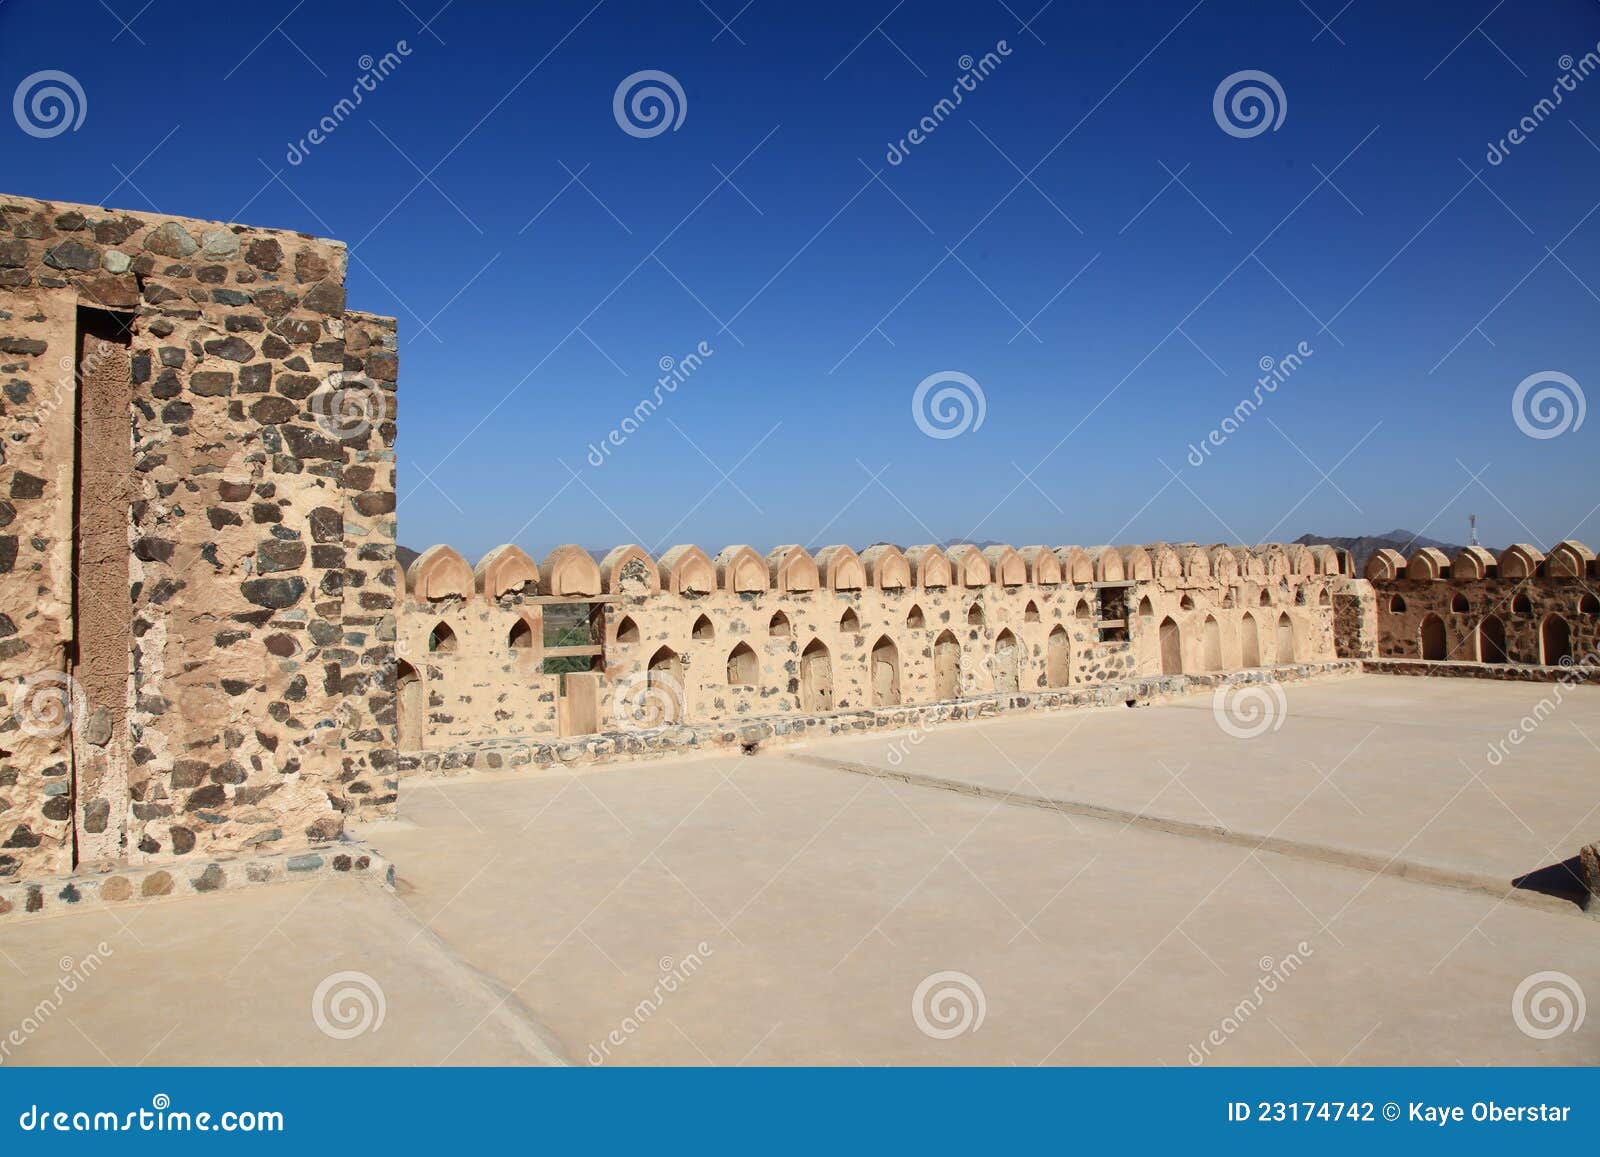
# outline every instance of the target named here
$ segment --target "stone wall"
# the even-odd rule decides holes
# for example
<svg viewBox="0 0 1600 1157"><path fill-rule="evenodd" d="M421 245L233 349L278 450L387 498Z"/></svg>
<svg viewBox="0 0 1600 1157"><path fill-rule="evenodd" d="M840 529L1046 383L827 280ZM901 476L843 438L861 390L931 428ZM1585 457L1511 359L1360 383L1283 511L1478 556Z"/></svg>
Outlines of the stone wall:
<svg viewBox="0 0 1600 1157"><path fill-rule="evenodd" d="M395 363L393 322L345 312L343 245L293 233L0 196L0 385L4 391L0 527L0 881L194 856L281 853L338 838L347 811L393 798L393 463Z"/></svg>
<svg viewBox="0 0 1600 1157"><path fill-rule="evenodd" d="M1432 547L1417 551L1408 559L1391 550L1380 551L1368 563L1367 576L1374 590L1378 623L1375 654L1361 657L1548 666L1590 665L1600 661L1600 573L1594 554L1583 544L1569 539L1554 546L1548 556L1534 547L1518 543L1496 554L1479 547L1467 547L1452 559Z"/></svg>
<svg viewBox="0 0 1600 1157"><path fill-rule="evenodd" d="M803 717L1004 694L1090 687L1151 675L1232 671L1337 658L1335 598L1371 602L1365 585L1331 549L1273 545L1253 549L1162 544L1145 547L910 548L879 545L867 549L779 547L762 556L747 546L727 547L713 558L693 546L675 547L656 560L636 546L619 547L599 562L574 545L557 548L540 564L514 546L497 547L474 567L448 546L433 546L411 565L399 614L400 747L413 753L491 739L546 741L568 736L685 725L722 724L773 716ZM584 622L574 608L593 608L592 655L551 656L553 615ZM589 667L576 673L547 672L547 664Z"/></svg>

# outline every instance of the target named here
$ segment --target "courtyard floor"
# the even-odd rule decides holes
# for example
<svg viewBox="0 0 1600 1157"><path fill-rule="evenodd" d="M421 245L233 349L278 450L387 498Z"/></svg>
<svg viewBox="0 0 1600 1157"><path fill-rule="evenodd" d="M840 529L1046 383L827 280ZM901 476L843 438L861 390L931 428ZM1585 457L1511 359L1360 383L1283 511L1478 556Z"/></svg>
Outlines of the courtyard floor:
<svg viewBox="0 0 1600 1157"><path fill-rule="evenodd" d="M828 740L758 754L405 783L399 817L359 833L398 866L397 895L338 880L16 923L0 930L0 1019L9 1024L55 983L57 960L106 939L116 952L6 1063L538 1063L561 1057L578 1064L1600 1064L1600 1017L1546 1040L1519 1029L1512 995L1531 974L1557 971L1600 996L1600 923L1563 898L1510 885L1512 879L1560 862L1600 835L1600 689L1572 688L1503 759L1487 754L1556 690L1550 685L1368 676L1292 685L1263 734L1239 739L1220 726L1209 695L1136 710L1109 708ZM384 993L383 1027L346 1041L327 1036L311 1017L312 990L335 969L365 972Z"/></svg>

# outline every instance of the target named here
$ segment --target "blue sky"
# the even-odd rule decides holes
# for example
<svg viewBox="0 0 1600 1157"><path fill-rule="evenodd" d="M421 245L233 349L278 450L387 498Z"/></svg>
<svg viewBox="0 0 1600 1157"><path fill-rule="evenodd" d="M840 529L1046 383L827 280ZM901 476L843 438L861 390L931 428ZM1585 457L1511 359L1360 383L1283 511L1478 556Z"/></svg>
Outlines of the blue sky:
<svg viewBox="0 0 1600 1157"><path fill-rule="evenodd" d="M451 3L415 0L320 6L272 0L214 15L175 0L12 0L0 6L0 89L46 68L71 72L88 102L81 128L39 140L5 123L4 191L301 230L348 242L350 305L399 318L401 337L400 540L415 547L446 540L473 558L492 545L727 544L918 542L960 536L1015 542L1239 541L1410 528L1459 542L1474 511L1485 543L1600 537L1595 461L1600 417L1547 439L1525 436L1511 410L1520 381L1553 370L1593 394L1600 376L1600 75L1582 81L1496 165L1485 156L1600 38L1595 0L1516 5L1340 1L1077 5L1024 0L941 3ZM966 374L983 394L984 422L952 438L927 437L911 410L918 383L941 372ZM679 126L649 137L624 132L612 110L618 84L642 69L669 73L685 94ZM1250 137L1224 132L1212 104L1222 80L1246 69L1270 74L1284 94L1282 123ZM680 359L703 342L715 352L596 467L588 451L654 391L661 358ZM1313 352L1199 467L1189 454L1254 389L1262 358L1280 359L1303 343ZM1001 40L1009 52L898 165L885 155ZM298 164L286 155L386 51L401 62Z"/></svg>

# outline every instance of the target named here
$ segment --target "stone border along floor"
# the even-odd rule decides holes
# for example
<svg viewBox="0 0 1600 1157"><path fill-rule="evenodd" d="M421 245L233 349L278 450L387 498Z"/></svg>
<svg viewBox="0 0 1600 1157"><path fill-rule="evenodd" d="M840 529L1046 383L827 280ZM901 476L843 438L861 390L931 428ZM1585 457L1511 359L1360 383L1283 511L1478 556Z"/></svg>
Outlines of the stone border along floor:
<svg viewBox="0 0 1600 1157"><path fill-rule="evenodd" d="M197 859L184 865L169 862L115 870L104 873L63 876L21 884L0 886L0 921L36 916L58 915L70 910L106 907L294 881L325 873L343 873L387 888L393 885L394 866L365 844L347 842L299 853L229 859Z"/></svg>
<svg viewBox="0 0 1600 1157"><path fill-rule="evenodd" d="M1597 917L1600 911L1592 900L1583 908L1561 897L1515 887L1507 880L1493 875L1456 870L1350 848L1294 840L1071 799L984 786L958 780L800 752L783 755L784 759L847 773L898 781L914 786L956 793L1016 806L1058 811L1066 815L1120 824L1154 832L1278 854L1290 858L1358 870L1424 885L1491 895L1500 900L1549 911Z"/></svg>
<svg viewBox="0 0 1600 1157"><path fill-rule="evenodd" d="M1585 665L1537 665L1395 658L1372 658L1359 661L1363 670L1370 673L1441 678L1473 678L1500 681L1585 683L1600 677L1600 667Z"/></svg>
<svg viewBox="0 0 1600 1157"><path fill-rule="evenodd" d="M1144 706L1229 685L1300 682L1311 679L1361 674L1361 660L1341 659L1322 662L1255 668L1228 673L1141 677L1137 679L1036 692L986 695L931 703L846 711L823 715L774 715L727 723L687 725L541 740L512 737L466 742L441 749L403 753L398 760L403 789L404 778L446 777L483 771L580 766L704 754L738 747L752 753L762 745L861 732L902 730L1020 714L1085 707Z"/></svg>

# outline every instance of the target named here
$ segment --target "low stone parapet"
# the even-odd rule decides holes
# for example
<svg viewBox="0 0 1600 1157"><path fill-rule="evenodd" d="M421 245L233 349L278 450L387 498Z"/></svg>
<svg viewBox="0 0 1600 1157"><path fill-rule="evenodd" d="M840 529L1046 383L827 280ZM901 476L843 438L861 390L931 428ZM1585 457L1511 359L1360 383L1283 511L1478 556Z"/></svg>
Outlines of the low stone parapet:
<svg viewBox="0 0 1600 1157"><path fill-rule="evenodd" d="M1545 665L1443 661L1397 658L1361 659L1360 666L1366 672L1398 675L1449 678L1468 678L1504 681L1583 683L1600 679L1600 667L1581 665Z"/></svg>
<svg viewBox="0 0 1600 1157"><path fill-rule="evenodd" d="M689 724L580 736L548 741L512 738L471 741L438 750L402 753L399 764L401 776L452 776L475 772L579 766L742 749L746 751L807 738L921 728L1002 716L1088 707L1143 706L1228 685L1271 682L1288 683L1324 677L1359 674L1363 664L1355 659L1284 665L1213 674L1157 676L1039 692L995 694L922 704L911 704L818 715L775 715L717 724Z"/></svg>
<svg viewBox="0 0 1600 1157"><path fill-rule="evenodd" d="M0 922L29 916L59 914L68 910L132 905L166 898L199 895L295 881L319 875L341 874L386 886L393 883L393 865L370 848L356 842L342 842L325 847L274 856L198 859L188 863L167 862L96 874L77 874L0 886Z"/></svg>

